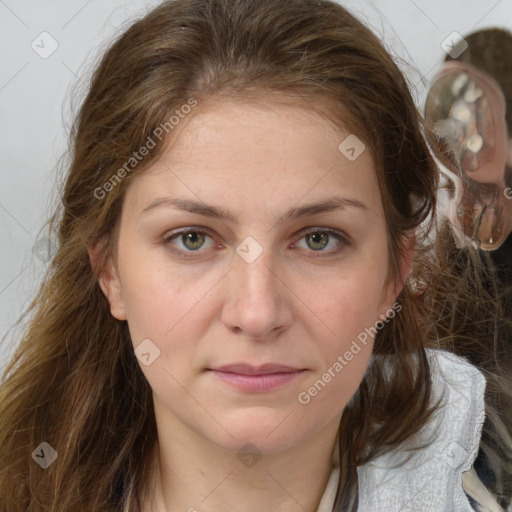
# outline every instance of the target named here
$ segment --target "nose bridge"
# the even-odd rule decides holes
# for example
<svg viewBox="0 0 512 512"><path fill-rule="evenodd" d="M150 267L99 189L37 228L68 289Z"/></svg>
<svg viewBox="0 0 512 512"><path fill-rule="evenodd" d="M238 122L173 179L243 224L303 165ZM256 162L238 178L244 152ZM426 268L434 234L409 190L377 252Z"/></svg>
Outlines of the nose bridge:
<svg viewBox="0 0 512 512"><path fill-rule="evenodd" d="M223 318L226 325L254 338L266 337L270 332L290 322L291 318L291 313L281 280L276 277L279 271L276 264L277 260L272 253L271 246L261 244L249 236L236 248L236 255L230 275L229 297L225 303Z"/></svg>
<svg viewBox="0 0 512 512"><path fill-rule="evenodd" d="M248 237L240 243L236 250L238 257L235 261L235 271L237 275L237 279L241 280L242 289L253 298L261 300L265 299L271 299L276 292L275 273L275 260L271 248L268 243L264 246L257 241L252 237Z"/></svg>

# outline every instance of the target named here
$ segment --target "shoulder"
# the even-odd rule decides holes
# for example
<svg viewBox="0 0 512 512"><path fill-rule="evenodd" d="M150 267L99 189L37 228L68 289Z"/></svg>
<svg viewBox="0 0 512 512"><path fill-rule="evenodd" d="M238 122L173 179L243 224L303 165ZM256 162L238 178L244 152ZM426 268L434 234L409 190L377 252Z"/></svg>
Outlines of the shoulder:
<svg viewBox="0 0 512 512"><path fill-rule="evenodd" d="M428 349L427 354L430 364L432 380L432 403L441 403L433 418L415 437L394 450L358 468L359 484L359 507L366 512L386 510L393 511L406 510L410 511L435 512L446 510L453 512L468 512L473 510L462 486L462 473L469 470L477 456L482 428L485 418L484 394L485 390L485 378L480 371L464 359L449 352Z"/></svg>

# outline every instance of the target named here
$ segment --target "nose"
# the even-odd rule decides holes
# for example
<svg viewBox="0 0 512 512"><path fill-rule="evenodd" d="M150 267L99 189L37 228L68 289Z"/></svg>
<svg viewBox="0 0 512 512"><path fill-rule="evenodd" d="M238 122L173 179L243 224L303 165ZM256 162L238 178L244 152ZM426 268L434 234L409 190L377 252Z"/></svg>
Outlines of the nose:
<svg viewBox="0 0 512 512"><path fill-rule="evenodd" d="M240 256L235 255L233 267L226 277L225 300L222 312L222 322L231 331L248 338L261 340L274 337L291 325L293 318L292 299L293 295L286 280L283 269L277 266L269 250L263 250L262 254L255 260L249 263Z"/></svg>

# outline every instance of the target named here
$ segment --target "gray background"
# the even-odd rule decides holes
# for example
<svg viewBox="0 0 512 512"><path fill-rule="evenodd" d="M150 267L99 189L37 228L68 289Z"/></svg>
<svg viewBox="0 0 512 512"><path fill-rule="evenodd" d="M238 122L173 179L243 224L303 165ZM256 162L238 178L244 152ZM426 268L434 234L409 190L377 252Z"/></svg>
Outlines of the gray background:
<svg viewBox="0 0 512 512"><path fill-rule="evenodd" d="M0 338L6 337L0 348L0 372L15 347L17 331L12 327L35 293L46 265L45 250L37 242L42 238L41 231L56 199L57 164L64 153L71 116L71 99L82 97L84 80L90 75L92 65L107 43L133 19L160 1L138 0L127 2L120 0L54 0L43 2L32 0L0 0L0 149ZM424 100L430 79L434 76L445 55L441 45L453 31L463 35L479 29L496 26L512 29L512 0L485 1L473 0L348 0L341 2L373 28L400 62L409 79L417 102L421 105Z"/></svg>

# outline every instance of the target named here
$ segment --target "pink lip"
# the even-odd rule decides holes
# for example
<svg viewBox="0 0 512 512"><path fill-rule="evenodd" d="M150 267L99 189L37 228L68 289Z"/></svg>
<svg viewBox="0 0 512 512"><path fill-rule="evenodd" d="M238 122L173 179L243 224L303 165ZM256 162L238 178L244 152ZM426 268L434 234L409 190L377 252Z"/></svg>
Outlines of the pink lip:
<svg viewBox="0 0 512 512"><path fill-rule="evenodd" d="M237 363L235 364L227 365L212 369L217 371L241 374L246 375L265 375L279 373L288 373L301 371L301 369L279 364L268 363L256 367L245 363Z"/></svg>
<svg viewBox="0 0 512 512"><path fill-rule="evenodd" d="M240 364L228 365L213 369L210 369L214 375L228 384L244 391L255 392L259 392L268 391L279 387L289 382L305 371L304 369L299 369L283 365L273 364L266 364L258 367L254 367L250 365L239 363Z"/></svg>

